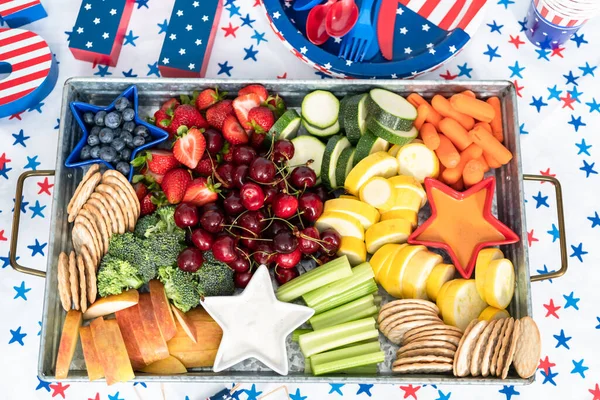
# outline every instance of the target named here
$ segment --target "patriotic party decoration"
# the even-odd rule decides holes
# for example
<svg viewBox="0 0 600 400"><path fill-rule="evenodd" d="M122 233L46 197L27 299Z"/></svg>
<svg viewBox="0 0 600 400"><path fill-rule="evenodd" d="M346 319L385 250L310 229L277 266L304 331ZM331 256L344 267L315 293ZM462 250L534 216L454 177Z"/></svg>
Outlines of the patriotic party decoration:
<svg viewBox="0 0 600 400"><path fill-rule="evenodd" d="M39 0L0 0L0 19L7 23L10 28L17 28L46 17L47 13Z"/></svg>
<svg viewBox="0 0 600 400"><path fill-rule="evenodd" d="M173 9L163 44L158 64L162 76L169 77L204 77L209 60L215 35L219 28L218 24L222 8L222 0L176 0Z"/></svg>
<svg viewBox="0 0 600 400"><path fill-rule="evenodd" d="M75 58L81 60L103 65L116 66L134 5L135 0L83 0L70 40L69 47Z"/></svg>
<svg viewBox="0 0 600 400"><path fill-rule="evenodd" d="M42 101L52 90L56 83L58 75L58 66L46 41L40 36L27 30L19 29L0 29L0 73L10 73L7 77L0 81L0 118L12 115L33 107Z"/></svg>

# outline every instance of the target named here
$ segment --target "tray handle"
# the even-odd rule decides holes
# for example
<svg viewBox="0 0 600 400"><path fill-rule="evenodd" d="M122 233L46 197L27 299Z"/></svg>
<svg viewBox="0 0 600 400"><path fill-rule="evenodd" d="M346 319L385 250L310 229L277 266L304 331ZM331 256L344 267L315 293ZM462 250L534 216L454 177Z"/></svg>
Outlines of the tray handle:
<svg viewBox="0 0 600 400"><path fill-rule="evenodd" d="M10 263L13 269L19 272L41 277L45 277L47 272L23 266L17 262L16 257L21 211L22 196L25 180L30 177L45 176L55 176L55 170L40 170L38 171L28 171L21 174L18 179L17 184L13 217L12 228L12 232L10 244Z"/></svg>
<svg viewBox="0 0 600 400"><path fill-rule="evenodd" d="M559 239L561 258L561 266L560 270L542 274L534 275L530 278L532 282L558 278L562 276L567 272L568 266L568 261L566 239L564 216L563 201L561 185L558 179L550 176L542 175L532 175L524 174L523 179L527 181L531 181L548 182L553 184L555 189L557 208L558 221Z"/></svg>

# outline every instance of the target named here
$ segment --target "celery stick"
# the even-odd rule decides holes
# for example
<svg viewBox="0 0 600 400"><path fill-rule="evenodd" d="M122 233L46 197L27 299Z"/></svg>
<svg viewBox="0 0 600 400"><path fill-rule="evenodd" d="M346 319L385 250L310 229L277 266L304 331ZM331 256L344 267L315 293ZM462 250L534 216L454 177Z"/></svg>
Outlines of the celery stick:
<svg viewBox="0 0 600 400"><path fill-rule="evenodd" d="M377 364L368 364L370 365L361 366L347 369L338 371L338 372L342 374L357 375L372 375L377 374L378 370L377 368ZM311 371L312 373L312 368Z"/></svg>
<svg viewBox="0 0 600 400"><path fill-rule="evenodd" d="M280 286L276 293L277 298L281 301L289 302L298 298L304 294L336 281L342 279L352 276L352 270L350 265L346 256L342 256L310 271L305 273L294 279Z"/></svg>
<svg viewBox="0 0 600 400"><path fill-rule="evenodd" d="M373 295L367 295L356 300L312 317L309 321L311 325L315 330L359 319L365 318L372 315L377 312L377 308L373 304Z"/></svg>
<svg viewBox="0 0 600 400"><path fill-rule="evenodd" d="M300 335L311 332L313 331L310 329L297 329L292 332L292 341L294 342L298 342L299 338Z"/></svg>
<svg viewBox="0 0 600 400"><path fill-rule="evenodd" d="M374 273L369 263L363 263L352 269L352 275L346 278L341 279L304 294L302 296L304 300L309 307L313 307L318 304L326 301L337 294L348 290L370 279L374 278Z"/></svg>
<svg viewBox="0 0 600 400"><path fill-rule="evenodd" d="M338 293L325 301L311 307L315 310L315 313L321 313L347 303L364 296L370 294L377 292L378 288L374 279L371 279L355 286L344 292Z"/></svg>
<svg viewBox="0 0 600 400"><path fill-rule="evenodd" d="M373 301L374 305L379 306L381 305L382 297L383 296L377 295L373 295L374 299Z"/></svg>
<svg viewBox="0 0 600 400"><path fill-rule="evenodd" d="M299 345L304 356L307 357L348 344L374 338L378 338L378 331L375 327L375 319L371 317L338 325L304 334L299 337Z"/></svg>
<svg viewBox="0 0 600 400"><path fill-rule="evenodd" d="M306 358L305 360L305 364L304 373L307 374L312 374L312 369L311 365L310 358Z"/></svg>
<svg viewBox="0 0 600 400"><path fill-rule="evenodd" d="M316 364L311 365L313 373L316 376L347 369L362 366L379 363L385 361L385 353L382 351L372 353L348 358L342 360L314 365Z"/></svg>
<svg viewBox="0 0 600 400"><path fill-rule="evenodd" d="M351 346L322 353L316 354L310 357L311 365L314 369L315 364L316 365L322 364L362 355L373 353L381 350L379 341L374 341L364 344Z"/></svg>

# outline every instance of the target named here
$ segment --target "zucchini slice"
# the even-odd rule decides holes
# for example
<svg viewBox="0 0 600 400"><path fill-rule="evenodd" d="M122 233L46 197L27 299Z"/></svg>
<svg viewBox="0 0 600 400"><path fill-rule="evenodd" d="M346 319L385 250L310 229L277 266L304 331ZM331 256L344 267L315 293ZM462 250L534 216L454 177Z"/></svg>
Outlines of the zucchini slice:
<svg viewBox="0 0 600 400"><path fill-rule="evenodd" d="M338 120L340 104L338 99L330 92L321 90L317 90L305 96L302 102L301 109L302 117L311 125L317 128L322 129L327 128L335 124Z"/></svg>
<svg viewBox="0 0 600 400"><path fill-rule="evenodd" d="M340 109L339 113L340 117L338 118L339 120L340 125L341 129L344 129L344 122L343 117L345 110L344 112L347 103L351 96L352 95L345 95L340 101Z"/></svg>
<svg viewBox="0 0 600 400"><path fill-rule="evenodd" d="M399 130L408 131L412 128L413 122L417 116L417 109L403 97L397 94L384 89L377 88L370 90L367 102L368 113L383 125L393 130Z"/></svg>
<svg viewBox="0 0 600 400"><path fill-rule="evenodd" d="M366 101L369 96L366 92L365 94L350 97L345 104L341 114L346 134L351 143L355 145L366 131L367 108Z"/></svg>
<svg viewBox="0 0 600 400"><path fill-rule="evenodd" d="M349 141L345 136L339 135L330 138L327 143L324 154L321 169L321 176L324 184L331 189L335 189L339 186L336 183L336 168L341 154L344 149L352 147Z"/></svg>
<svg viewBox="0 0 600 400"><path fill-rule="evenodd" d="M418 130L413 126L409 131L401 130L396 130L388 127L383 124L374 117L370 115L367 120L367 126L368 130L377 136L393 144L396 144L402 146L410 142L418 136Z"/></svg>
<svg viewBox="0 0 600 400"><path fill-rule="evenodd" d="M353 162L356 151L355 147L347 147L341 153L336 166L336 185L339 187L343 187L346 177L349 173L354 165Z"/></svg>
<svg viewBox="0 0 600 400"><path fill-rule="evenodd" d="M323 138L327 138L336 134L340 131L340 126L339 121L336 120L334 124L331 126L323 129L316 127L312 125L306 120L302 120L302 123L305 128L311 135Z"/></svg>
<svg viewBox="0 0 600 400"><path fill-rule="evenodd" d="M288 170L292 171L297 166L306 164L310 159L313 162L308 165L315 171L317 178L320 176L323 157L325 150L325 144L315 137L308 135L302 135L292 139L291 141L294 146L294 156L288 162Z"/></svg>
<svg viewBox="0 0 600 400"><path fill-rule="evenodd" d="M371 154L381 151L387 151L390 145L387 141L367 131L360 139L356 146L356 151L353 162L353 165L355 165L364 158Z"/></svg>
<svg viewBox="0 0 600 400"><path fill-rule="evenodd" d="M298 113L294 109L289 109L279 118L267 133L267 138L271 140L288 139L288 140L293 138L296 136L301 124L301 119Z"/></svg>

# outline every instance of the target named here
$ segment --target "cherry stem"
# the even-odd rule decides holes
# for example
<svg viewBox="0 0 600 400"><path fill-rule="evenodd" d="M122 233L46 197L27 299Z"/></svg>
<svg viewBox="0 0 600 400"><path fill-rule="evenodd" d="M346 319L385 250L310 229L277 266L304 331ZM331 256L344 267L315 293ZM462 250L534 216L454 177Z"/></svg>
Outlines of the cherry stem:
<svg viewBox="0 0 600 400"><path fill-rule="evenodd" d="M285 219L277 217L270 217L268 218L263 219L265 220L269 220L271 221L278 220L282 221L288 225L288 227L292 228L295 226ZM272 225L272 222L271 223Z"/></svg>

